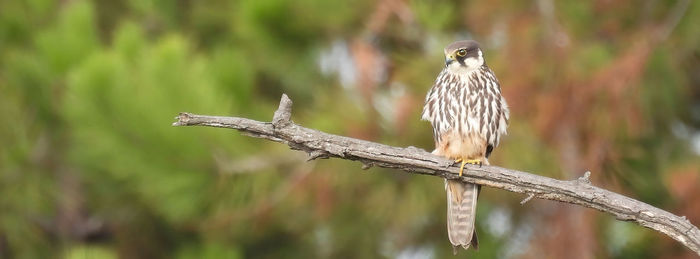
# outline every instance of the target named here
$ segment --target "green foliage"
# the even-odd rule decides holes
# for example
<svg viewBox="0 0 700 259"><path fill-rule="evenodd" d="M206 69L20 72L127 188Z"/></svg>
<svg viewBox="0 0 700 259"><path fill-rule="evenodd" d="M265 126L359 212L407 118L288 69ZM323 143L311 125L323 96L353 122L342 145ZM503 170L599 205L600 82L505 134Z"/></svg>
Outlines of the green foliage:
<svg viewBox="0 0 700 259"><path fill-rule="evenodd" d="M51 71L58 75L64 74L71 68L78 64L94 50L98 47L98 42L96 29L94 26L96 21L92 6L87 2L79 1L65 7L58 15L56 24L45 31L38 33L35 39L36 52L47 62Z"/></svg>
<svg viewBox="0 0 700 259"><path fill-rule="evenodd" d="M114 259L118 258L115 252L107 248L94 246L81 246L75 247L69 249L63 257L63 258L68 259L79 259L83 258L104 259Z"/></svg>
<svg viewBox="0 0 700 259"><path fill-rule="evenodd" d="M444 1L439 4L435 4L434 1L419 0L409 1L416 11L417 18L421 24L432 31L438 31L446 29L450 22L453 21L456 15L455 5L448 1Z"/></svg>

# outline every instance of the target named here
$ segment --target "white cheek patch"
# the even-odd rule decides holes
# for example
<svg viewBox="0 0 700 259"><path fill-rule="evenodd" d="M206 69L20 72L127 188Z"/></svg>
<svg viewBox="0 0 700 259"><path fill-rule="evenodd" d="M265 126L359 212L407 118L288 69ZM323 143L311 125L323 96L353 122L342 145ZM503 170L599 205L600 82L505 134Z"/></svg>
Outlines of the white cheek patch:
<svg viewBox="0 0 700 259"><path fill-rule="evenodd" d="M478 51L478 55L476 58L472 57L468 58L464 60L464 65L463 65L456 61L451 63L449 66L449 70L453 73L463 73L470 72L477 69L483 65L484 61L483 54L481 50Z"/></svg>
<svg viewBox="0 0 700 259"><path fill-rule="evenodd" d="M478 50L478 57L474 58L469 58L465 59L465 64L468 69L475 69L483 65L484 61L483 56L483 54L481 50Z"/></svg>

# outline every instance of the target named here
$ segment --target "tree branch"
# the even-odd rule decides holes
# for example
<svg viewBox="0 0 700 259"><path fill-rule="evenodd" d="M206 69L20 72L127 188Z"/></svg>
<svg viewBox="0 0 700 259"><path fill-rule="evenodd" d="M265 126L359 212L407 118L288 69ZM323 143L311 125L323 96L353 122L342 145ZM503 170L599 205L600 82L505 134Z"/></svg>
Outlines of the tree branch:
<svg viewBox="0 0 700 259"><path fill-rule="evenodd" d="M310 159L333 157L363 162L363 170L375 166L397 169L412 173L436 176L447 179L459 179L463 181L525 194L529 197L552 200L579 205L611 214L619 220L633 221L642 226L664 233L700 255L700 230L686 219L637 200L591 185L587 175L579 179L567 181L559 180L524 172L493 166L477 166L469 165L465 168L466 172L460 179L458 175L459 167L454 165L453 161L435 155L415 147L400 148L367 141L330 134L300 126L290 121L292 101L284 94L271 123L257 121L245 118L198 115L181 112L173 126L206 126L235 129L248 136L266 139L287 144L293 149L305 151L310 155Z"/></svg>

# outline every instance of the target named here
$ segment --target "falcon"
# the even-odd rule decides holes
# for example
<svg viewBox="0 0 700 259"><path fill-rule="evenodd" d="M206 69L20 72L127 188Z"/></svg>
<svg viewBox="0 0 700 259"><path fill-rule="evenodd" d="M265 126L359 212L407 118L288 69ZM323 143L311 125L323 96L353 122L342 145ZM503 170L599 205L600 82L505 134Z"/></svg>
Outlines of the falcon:
<svg viewBox="0 0 700 259"><path fill-rule="evenodd" d="M439 74L434 84L427 95L421 118L430 122L433 128L435 147L433 154L443 156L461 163L459 175L462 176L465 164L489 165L488 158L493 150L499 143L500 137L505 134L509 118L509 111L505 100L502 95L499 83L493 72L486 64L478 42L470 40L453 42L444 49L445 59L445 67ZM476 204L480 189L480 185L463 182L459 180L445 180L445 187L447 195L447 224L448 236L456 255L458 247L467 249L471 246L478 250L478 242L475 228Z"/></svg>

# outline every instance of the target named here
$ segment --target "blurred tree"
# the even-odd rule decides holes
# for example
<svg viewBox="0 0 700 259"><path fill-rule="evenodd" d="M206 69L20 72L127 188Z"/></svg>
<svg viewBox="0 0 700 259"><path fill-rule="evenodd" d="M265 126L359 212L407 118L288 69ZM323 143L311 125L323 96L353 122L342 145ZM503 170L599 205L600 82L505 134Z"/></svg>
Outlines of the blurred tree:
<svg viewBox="0 0 700 259"><path fill-rule="evenodd" d="M268 121L283 91L296 100L294 120L312 128L396 145L432 148L431 128L418 117L425 93L441 67L443 46L454 39L472 38L481 41L513 112L509 133L491 163L568 179L591 169L595 184L616 190L700 222L700 211L692 206L700 180L700 3L689 1L465 1L381 0L377 1L273 0L208 1L0 0L0 112L6 118L0 125L0 258L78 257L125 258L448 257L452 254L445 234L443 182L429 177L412 177L399 173L358 174L359 166L345 161L306 162L281 146L242 137L225 130L171 128L172 117L180 111L243 116ZM576 252L586 258L690 257L694 256L667 237L587 211L540 201L519 207L520 196L484 189L478 212L478 227L483 239L479 252L467 252L475 258L559 256Z"/></svg>

